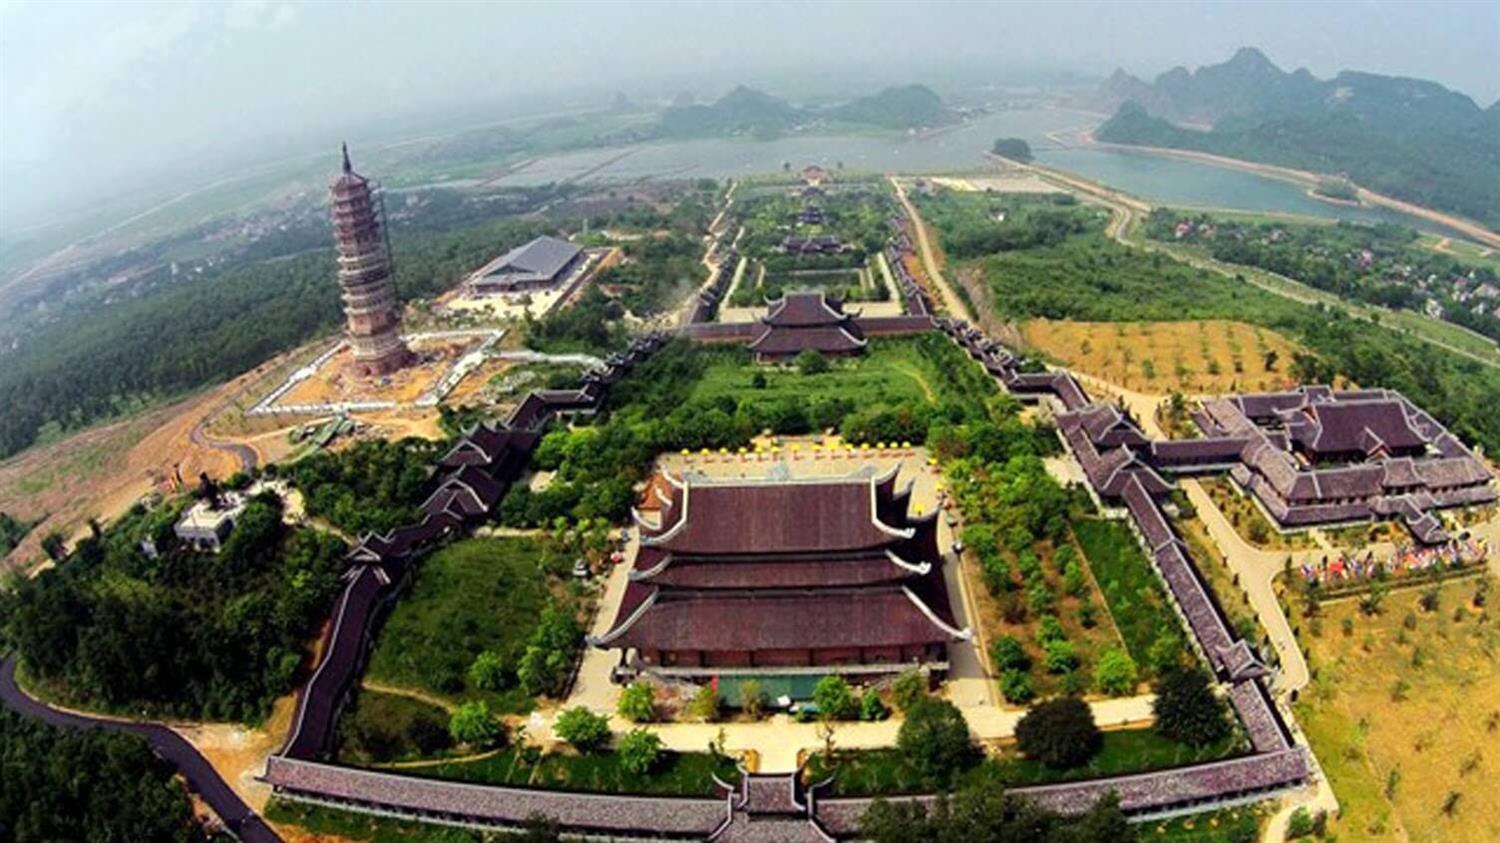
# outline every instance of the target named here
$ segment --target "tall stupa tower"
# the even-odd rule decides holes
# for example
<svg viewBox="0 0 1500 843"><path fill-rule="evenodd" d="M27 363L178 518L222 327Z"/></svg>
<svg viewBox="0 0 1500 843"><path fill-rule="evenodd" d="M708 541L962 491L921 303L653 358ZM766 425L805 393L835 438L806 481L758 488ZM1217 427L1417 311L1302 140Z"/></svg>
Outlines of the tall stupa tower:
<svg viewBox="0 0 1500 843"><path fill-rule="evenodd" d="M366 375L383 375L401 368L409 362L412 355L400 337L400 311L395 297L388 243L382 232L382 207L378 203L369 180L353 171L346 143L342 151L342 173L330 186L333 226L338 255L338 273L346 319L346 337L352 349L357 368Z"/></svg>

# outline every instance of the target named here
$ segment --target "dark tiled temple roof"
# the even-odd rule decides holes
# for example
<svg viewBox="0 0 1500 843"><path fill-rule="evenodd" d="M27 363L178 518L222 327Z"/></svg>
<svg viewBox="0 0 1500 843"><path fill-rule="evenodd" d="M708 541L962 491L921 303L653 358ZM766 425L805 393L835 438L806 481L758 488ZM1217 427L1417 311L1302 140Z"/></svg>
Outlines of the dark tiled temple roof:
<svg viewBox="0 0 1500 843"><path fill-rule="evenodd" d="M770 309L761 321L765 324L781 327L802 327L819 326L848 323L852 316L843 310L841 303L827 299L823 292L799 292L787 294L781 299L771 303Z"/></svg>
<svg viewBox="0 0 1500 843"><path fill-rule="evenodd" d="M751 350L759 354L784 355L796 354L808 349L830 354L854 352L864 347L868 341L855 335L846 326L828 326L806 327L794 329L765 325L748 345Z"/></svg>
<svg viewBox="0 0 1500 843"><path fill-rule="evenodd" d="M882 547L911 536L910 530L882 523L878 518L875 480L868 479L809 482L770 483L762 482L741 484L688 482L680 492L681 504L670 511L670 519L656 534L642 533L642 544L678 553L702 555L747 553L768 554L835 552Z"/></svg>
<svg viewBox="0 0 1500 843"><path fill-rule="evenodd" d="M1402 401L1386 399L1346 402L1338 401L1312 404L1296 412L1300 417L1295 427L1288 423L1298 444L1313 453L1373 453L1377 447L1383 447L1388 451L1402 451L1425 446L1425 439L1408 423Z"/></svg>

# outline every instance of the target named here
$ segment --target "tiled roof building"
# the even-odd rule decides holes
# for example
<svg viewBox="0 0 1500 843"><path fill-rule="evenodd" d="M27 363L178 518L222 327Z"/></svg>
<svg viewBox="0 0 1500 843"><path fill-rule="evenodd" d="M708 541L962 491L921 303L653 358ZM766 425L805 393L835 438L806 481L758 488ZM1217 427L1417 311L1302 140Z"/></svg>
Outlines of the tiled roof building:
<svg viewBox="0 0 1500 843"><path fill-rule="evenodd" d="M759 360L778 360L790 358L809 348L824 354L839 356L857 354L863 350L867 342L852 315L844 311L838 302L828 300L823 293L790 293L772 304L769 313L761 319L759 328L748 346Z"/></svg>
<svg viewBox="0 0 1500 843"><path fill-rule="evenodd" d="M918 664L940 671L947 667L946 643L969 636L953 619L937 543L935 513L921 518L908 513L909 488L897 490L895 470L885 476L791 481L711 481L690 476L671 480L655 521L636 513L642 540L627 589L611 630L591 641L597 647L625 649L630 667L689 677L740 671L761 673L810 667L876 674Z"/></svg>

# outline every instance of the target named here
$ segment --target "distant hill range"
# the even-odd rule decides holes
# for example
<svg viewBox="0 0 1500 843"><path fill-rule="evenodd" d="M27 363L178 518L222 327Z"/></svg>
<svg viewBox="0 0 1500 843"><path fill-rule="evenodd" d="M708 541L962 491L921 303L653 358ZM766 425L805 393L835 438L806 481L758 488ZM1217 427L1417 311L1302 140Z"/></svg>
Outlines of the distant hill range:
<svg viewBox="0 0 1500 843"><path fill-rule="evenodd" d="M1178 66L1149 83L1118 69L1088 101L1088 105L1115 113L1094 135L1106 142L1187 149L1332 174L1345 174L1363 187L1423 205L1468 216L1493 228L1500 227L1500 102L1484 110L1468 97L1429 81L1344 70L1332 79L1319 79L1304 68L1286 73L1255 48L1242 48L1227 62L1190 71Z"/></svg>
<svg viewBox="0 0 1500 843"><path fill-rule="evenodd" d="M960 120L957 112L947 107L936 93L922 85L897 86L835 106L824 108L802 108L764 92L741 85L711 104L673 104L662 113L660 124L663 135L682 136L712 134L749 134L759 136L774 136L794 128L824 122L845 122L898 130L940 126Z"/></svg>

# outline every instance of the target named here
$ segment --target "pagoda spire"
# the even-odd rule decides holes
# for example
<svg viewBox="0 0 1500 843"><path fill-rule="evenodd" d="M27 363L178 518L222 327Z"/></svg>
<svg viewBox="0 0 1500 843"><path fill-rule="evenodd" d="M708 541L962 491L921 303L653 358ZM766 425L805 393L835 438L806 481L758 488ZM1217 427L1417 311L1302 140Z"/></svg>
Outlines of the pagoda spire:
<svg viewBox="0 0 1500 843"><path fill-rule="evenodd" d="M352 173L352 167L347 146L347 142L343 142L342 147L342 171L347 174Z"/></svg>

